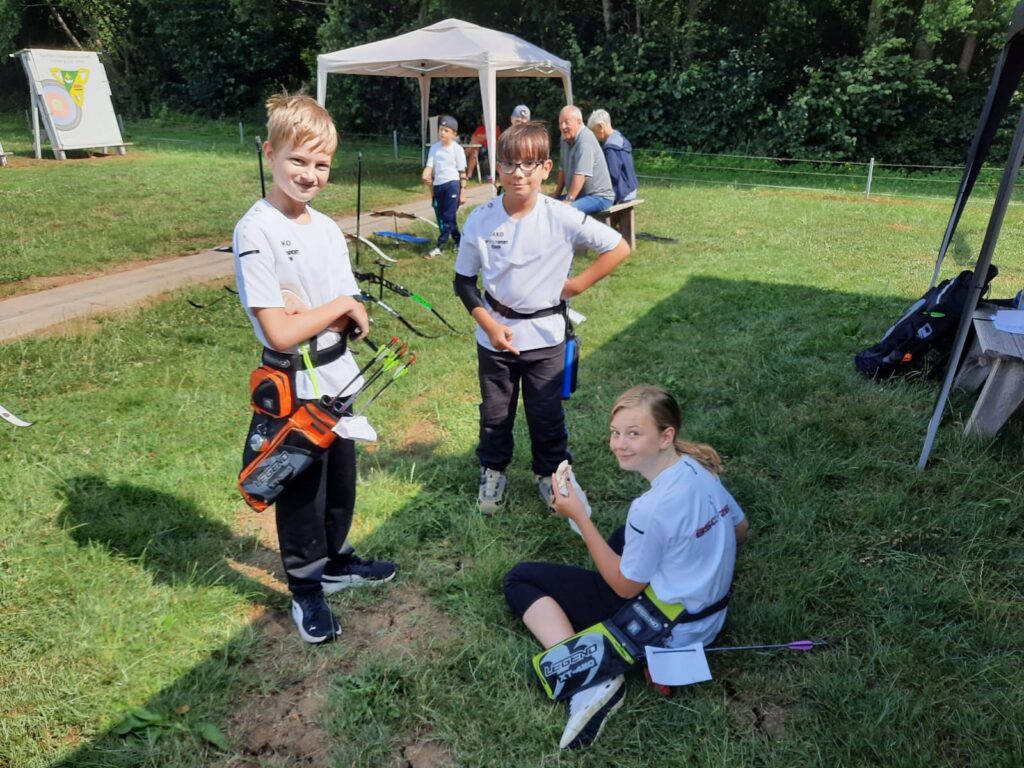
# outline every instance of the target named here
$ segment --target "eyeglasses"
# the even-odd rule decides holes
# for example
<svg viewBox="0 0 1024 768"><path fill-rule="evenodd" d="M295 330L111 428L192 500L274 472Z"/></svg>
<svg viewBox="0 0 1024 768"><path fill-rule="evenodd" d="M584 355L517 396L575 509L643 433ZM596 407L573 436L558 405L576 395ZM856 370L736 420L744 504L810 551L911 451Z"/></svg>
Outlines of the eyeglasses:
<svg viewBox="0 0 1024 768"><path fill-rule="evenodd" d="M536 159L532 160L526 160L519 162L515 162L504 160L497 160L496 163L501 172L507 174L513 174L517 168L521 169L524 175L529 176L546 162L546 159Z"/></svg>

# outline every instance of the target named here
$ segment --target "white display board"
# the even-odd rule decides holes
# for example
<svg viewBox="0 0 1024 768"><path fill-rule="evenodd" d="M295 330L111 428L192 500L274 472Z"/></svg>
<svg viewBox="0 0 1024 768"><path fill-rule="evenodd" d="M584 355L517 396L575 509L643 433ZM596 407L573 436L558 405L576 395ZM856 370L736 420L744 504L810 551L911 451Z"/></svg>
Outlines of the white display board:
<svg viewBox="0 0 1024 768"><path fill-rule="evenodd" d="M40 114L55 155L59 159L65 159L64 150L114 146L124 155L124 144L113 107L107 76L96 52L37 49L25 49L15 54L20 57L27 76L32 97L36 157L41 157L38 118Z"/></svg>

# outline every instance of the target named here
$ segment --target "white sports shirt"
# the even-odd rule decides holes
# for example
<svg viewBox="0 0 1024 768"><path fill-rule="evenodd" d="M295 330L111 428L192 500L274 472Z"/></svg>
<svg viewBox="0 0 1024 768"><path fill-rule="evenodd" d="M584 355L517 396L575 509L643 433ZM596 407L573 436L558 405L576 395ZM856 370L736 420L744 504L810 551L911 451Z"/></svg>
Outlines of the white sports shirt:
<svg viewBox="0 0 1024 768"><path fill-rule="evenodd" d="M325 215L307 206L310 223L299 224L285 216L265 200L258 200L235 226L233 242L236 277L240 298L260 343L270 347L253 310L259 308L285 307L282 290L291 290L310 308L324 304L341 295L356 295L360 292L351 270L346 243L337 223ZM350 352L346 352L341 358L314 369L322 395L335 395L357 375L358 368ZM297 398L315 399L311 376L304 368L296 373ZM330 346L340 341L339 333L324 331L317 336L318 349ZM353 391L363 383L357 379L347 391ZM296 347L286 352L296 353Z"/></svg>
<svg viewBox="0 0 1024 768"><path fill-rule="evenodd" d="M467 161L463 147L453 140L446 148L439 140L430 146L426 163L427 167L433 168L433 187L460 179L460 172L467 168Z"/></svg>
<svg viewBox="0 0 1024 768"><path fill-rule="evenodd" d="M555 306L559 303L562 289L569 274L575 249L588 248L600 254L612 250L621 241L621 235L612 228L561 202L539 194L534 210L521 219L514 219L504 210L503 195L473 209L464 226L454 271L465 276L481 276L483 289L507 307L525 314ZM522 351L555 346L564 340L565 318L558 314L536 319L506 319L487 307L493 318L513 330L513 346ZM486 349L495 351L484 331L478 325L476 335L477 342Z"/></svg>
<svg viewBox="0 0 1024 768"><path fill-rule="evenodd" d="M657 475L648 491L633 501L627 516L625 543L620 568L625 577L637 582L649 583L661 601L683 604L688 612L695 613L724 597L731 585L736 556L735 526L744 519L743 511L718 478L694 459L684 455L674 464ZM677 645L695 642L710 643L719 632L727 611L723 610L695 622L677 625L670 645Z"/></svg>

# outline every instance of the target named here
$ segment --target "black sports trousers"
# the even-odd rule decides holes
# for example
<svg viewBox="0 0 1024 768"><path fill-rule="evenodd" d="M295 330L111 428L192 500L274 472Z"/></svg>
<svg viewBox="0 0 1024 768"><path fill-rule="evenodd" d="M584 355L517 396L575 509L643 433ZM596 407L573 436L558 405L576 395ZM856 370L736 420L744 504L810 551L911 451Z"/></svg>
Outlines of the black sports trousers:
<svg viewBox="0 0 1024 768"><path fill-rule="evenodd" d="M533 603L543 597L552 597L567 615L575 631L580 631L612 617L629 599L618 596L597 571L569 565L546 562L522 562L513 567L505 577L503 588L506 600L511 610L521 618ZM607 540L609 545L620 556L624 547L625 526L616 529Z"/></svg>
<svg viewBox="0 0 1024 768"><path fill-rule="evenodd" d="M521 389L531 442L533 471L537 474L551 475L563 460L571 458L568 452L568 436L561 396L564 371L565 342L555 346L525 351L517 355L506 352L493 352L478 344L478 372L481 396L479 442L476 456L483 467L503 471L512 462L514 447L513 428Z"/></svg>
<svg viewBox="0 0 1024 768"><path fill-rule="evenodd" d="M279 545L289 589L294 595L313 594L321 591L321 577L328 559L345 563L349 558L350 548L345 545L352 522L356 496L355 442L338 437L312 464L286 487L276 501L276 521Z"/></svg>

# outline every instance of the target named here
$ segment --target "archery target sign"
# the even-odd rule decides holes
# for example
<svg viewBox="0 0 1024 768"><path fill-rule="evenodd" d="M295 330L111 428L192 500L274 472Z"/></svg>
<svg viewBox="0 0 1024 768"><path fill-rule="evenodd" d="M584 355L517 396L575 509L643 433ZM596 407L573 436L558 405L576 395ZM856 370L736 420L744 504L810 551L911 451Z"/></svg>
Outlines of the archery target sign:
<svg viewBox="0 0 1024 768"><path fill-rule="evenodd" d="M40 110L51 145L56 150L77 149L93 147L124 146L111 100L109 85L104 68L95 52L67 51L40 49L27 49L19 52L35 100Z"/></svg>
<svg viewBox="0 0 1024 768"><path fill-rule="evenodd" d="M41 81L42 98L55 128L60 131L74 130L81 122L82 116L82 110L62 83L52 79Z"/></svg>

